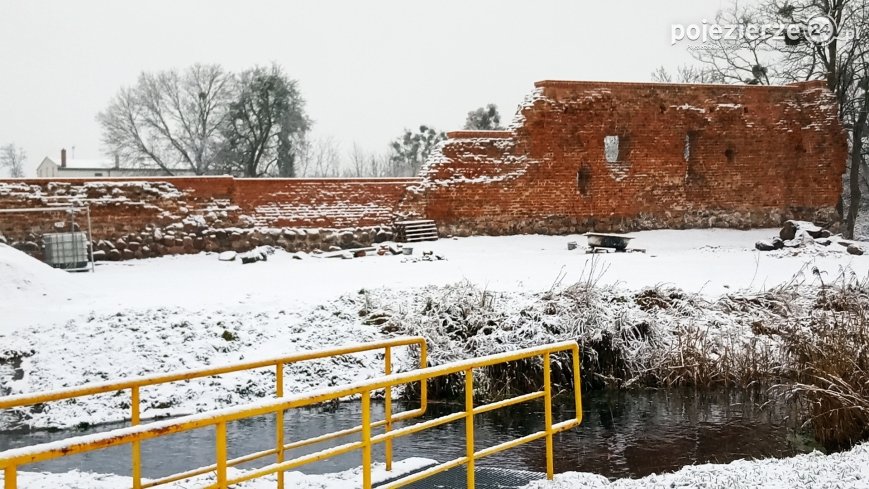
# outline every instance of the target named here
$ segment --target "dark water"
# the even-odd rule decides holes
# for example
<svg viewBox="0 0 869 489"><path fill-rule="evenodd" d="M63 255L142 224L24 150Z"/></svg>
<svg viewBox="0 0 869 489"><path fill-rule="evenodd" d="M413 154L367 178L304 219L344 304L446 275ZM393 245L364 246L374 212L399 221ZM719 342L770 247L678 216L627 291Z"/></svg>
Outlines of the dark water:
<svg viewBox="0 0 869 489"><path fill-rule="evenodd" d="M724 391L697 393L690 391L663 390L659 391L593 392L584 395L584 421L578 428L558 435L555 440L556 472L577 471L592 472L611 477L640 477L654 472L671 471L686 465L712 462L723 463L742 458L781 457L790 456L812 449L795 431L795 408L777 403L769 403L764 392ZM203 429L143 442L143 476L158 477L214 463L214 429ZM543 403L530 403L480 415L475 420L477 450L541 430L543 426ZM361 409L359 403L341 403L325 407L295 410L286 414L286 441L296 440L354 426L361 421ZM396 460L412 456L432 458L443 461L463 456L465 447L463 422L457 422L396 440L394 452ZM23 467L24 471L67 471L71 469L129 475L130 447L119 447ZM231 458L274 446L274 417L261 417L236 422L228 426ZM535 471L546 471L543 440L482 459L479 464ZM76 430L51 433L45 431L0 433L0 451L109 429L103 426L94 430ZM361 462L359 454L349 454L302 468L307 473L335 472L358 466ZM430 403L426 419L462 410L460 405ZM574 416L570 401L556 403L553 410L556 422ZM342 440L294 451L287 458L358 439L350 436ZM376 419L382 419L383 405L375 401L371 407ZM412 409L412 404L395 403L395 410ZM375 460L383 461L383 446L377 446Z"/></svg>

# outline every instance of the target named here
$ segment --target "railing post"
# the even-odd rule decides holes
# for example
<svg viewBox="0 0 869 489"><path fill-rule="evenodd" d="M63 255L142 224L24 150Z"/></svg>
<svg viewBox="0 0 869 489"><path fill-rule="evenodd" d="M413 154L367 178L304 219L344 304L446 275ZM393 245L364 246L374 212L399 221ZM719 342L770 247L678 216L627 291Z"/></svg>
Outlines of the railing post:
<svg viewBox="0 0 869 489"><path fill-rule="evenodd" d="M547 479L552 480L554 476L554 452L553 441L552 418L552 402L550 352L545 352L543 360L544 404L545 430L546 432L546 455Z"/></svg>
<svg viewBox="0 0 869 489"><path fill-rule="evenodd" d="M475 485L475 434L474 429L473 370L469 368L465 372L465 408L466 416L465 420L466 436L467 477L467 489L474 489Z"/></svg>
<svg viewBox="0 0 869 489"><path fill-rule="evenodd" d="M217 482L216 487L219 489L228 489L227 478L227 430L225 421L221 421L216 426L215 438L216 448L216 474Z"/></svg>
<svg viewBox="0 0 869 489"><path fill-rule="evenodd" d="M276 417L276 462L279 464L284 461L284 410L277 410ZM279 398L284 396L284 364L280 362L276 364L276 396ZM278 489L284 489L285 482L284 479L284 472L281 470L276 473Z"/></svg>
<svg viewBox="0 0 869 489"><path fill-rule="evenodd" d="M371 435L371 420L370 397L371 391L365 390L362 394L362 431L361 435L362 447L362 489L372 489L372 484L371 470L372 458Z"/></svg>
<svg viewBox="0 0 869 489"><path fill-rule="evenodd" d="M4 489L17 489L17 468L14 466L9 466L4 469Z"/></svg>
<svg viewBox="0 0 869 489"><path fill-rule="evenodd" d="M427 410L427 385L428 379L420 379L420 399L421 409L423 413ZM427 352L427 341L423 340L420 346L420 368L423 369L428 367Z"/></svg>
<svg viewBox="0 0 869 489"><path fill-rule="evenodd" d="M581 387L581 372L580 374L581 364L578 346L574 346L572 350L573 366L573 374L574 392L576 416L577 422L581 422L583 415Z"/></svg>
<svg viewBox="0 0 869 489"><path fill-rule="evenodd" d="M392 430L392 399L391 395L392 391L391 386L386 386L384 396L385 404L385 432L388 433ZM392 439L387 439L384 444L386 470L391 472L393 463L392 444ZM385 349L385 375L390 375L392 372L391 347L387 346Z"/></svg>
<svg viewBox="0 0 869 489"><path fill-rule="evenodd" d="M141 441L134 441L131 446L132 452L132 475L133 489L141 489L142 485L141 478ZM140 423L140 388L138 385L131 388L131 425L135 426Z"/></svg>

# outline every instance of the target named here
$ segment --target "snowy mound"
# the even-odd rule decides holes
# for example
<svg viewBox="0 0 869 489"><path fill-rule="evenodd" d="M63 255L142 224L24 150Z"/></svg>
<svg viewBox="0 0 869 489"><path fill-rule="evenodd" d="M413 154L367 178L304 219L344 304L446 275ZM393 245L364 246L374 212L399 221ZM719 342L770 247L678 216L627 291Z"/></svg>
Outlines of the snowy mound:
<svg viewBox="0 0 869 489"><path fill-rule="evenodd" d="M0 297L9 302L34 298L40 296L49 296L61 293L69 284L69 277L67 273L53 268L38 260L8 245L0 244Z"/></svg>

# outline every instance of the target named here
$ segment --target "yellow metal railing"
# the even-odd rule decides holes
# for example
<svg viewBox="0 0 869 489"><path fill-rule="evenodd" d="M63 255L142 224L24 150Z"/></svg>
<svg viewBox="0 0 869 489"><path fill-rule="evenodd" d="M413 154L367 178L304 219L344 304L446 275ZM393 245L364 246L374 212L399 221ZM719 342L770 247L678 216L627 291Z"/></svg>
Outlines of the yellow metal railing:
<svg viewBox="0 0 869 489"><path fill-rule="evenodd" d="M275 391L278 398L284 396L284 370L287 365L307 361L378 350L384 350L384 375L392 374L392 352L394 348L409 346L419 347L420 368L427 367L427 344L424 337L415 336L398 338L333 348L299 352L285 356L163 374L133 377L121 380L86 384L57 390L0 397L0 409L9 409L107 393L129 390L131 397L130 423L135 426L140 424L140 392L145 387L270 367L275 367ZM278 463L283 461L284 453L289 450L357 433L362 430L362 425L308 440L285 444L283 437L283 415L276 417L276 443L274 448L225 461L227 466L233 466L274 455ZM141 474L141 447L139 442L132 442L132 476L134 489L145 489L208 473L216 469L216 464L144 483ZM420 408L399 413L391 413L391 390L386 388L386 419L373 423L374 427L384 427L386 431L391 430L394 423L422 416L427 408L427 387L423 382L420 388ZM392 443L385 445L387 467L391 470L392 460ZM11 479L8 472L4 478L4 488L9 489ZM278 488L283 488L283 481L280 477Z"/></svg>
<svg viewBox="0 0 869 489"><path fill-rule="evenodd" d="M551 479L554 473L553 435L579 425L582 418L578 343L570 341L472 359L381 377L345 386L319 390L191 416L29 447L0 452L0 467L5 473L5 489L17 489L16 474L20 466L115 446L139 444L143 441L171 434L212 426L216 434L215 448L216 464L209 469L215 472L216 482L206 487L224 489L231 485L276 474L280 486L285 471L332 457L358 450L362 452L362 489L371 489L372 446L381 443L386 444L397 438L460 420L465 421L466 455L388 483L384 488L398 488L462 465L467 466L467 488L474 489L475 460L542 438L546 440L547 477ZM362 413L361 440L329 448L289 460L279 460L264 467L247 471L231 479L227 473L227 423L251 417L273 414L281 419L286 410L357 395L361 397ZM429 379L463 372L465 380L465 410L374 435L371 428L390 425L388 410L384 421L371 422L371 392L391 389L396 386L419 382L424 386ZM473 389L473 369L537 357L543 360L543 390L480 406L474 406ZM477 451L474 438L474 415L536 399L544 399L544 430ZM576 417L557 423L552 422L551 355L561 352L571 353ZM333 433L309 440L321 441L335 437ZM391 423L399 420L392 417Z"/></svg>

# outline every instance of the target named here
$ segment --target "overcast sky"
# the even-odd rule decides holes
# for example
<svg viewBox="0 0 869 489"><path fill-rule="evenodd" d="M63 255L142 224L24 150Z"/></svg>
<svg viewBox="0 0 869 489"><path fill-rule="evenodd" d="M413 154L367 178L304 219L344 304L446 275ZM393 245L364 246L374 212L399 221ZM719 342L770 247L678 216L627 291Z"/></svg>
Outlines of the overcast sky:
<svg viewBox="0 0 869 489"><path fill-rule="evenodd" d="M140 72L182 67L198 62L221 64L232 71L276 61L299 83L317 136L333 136L345 154L355 141L367 150L380 150L404 128L426 123L442 130L460 129L469 110L493 101L508 122L536 79L647 81L656 65L672 67L691 60L683 46L670 46L670 31L672 23L698 23L728 4L726 0L587 1L567 0L538 0L525 2L449 0L427 1L390 0L346 1L174 0L104 1L82 0L0 0L0 144L17 143L28 153L28 177L46 154L57 158L62 147L73 148L78 159L104 157L96 115L121 86L132 84Z"/></svg>

